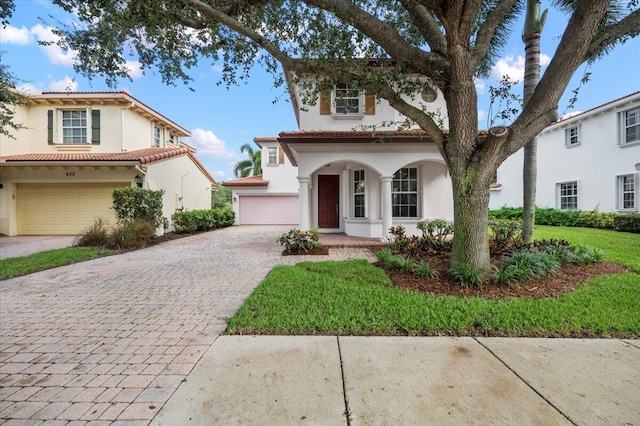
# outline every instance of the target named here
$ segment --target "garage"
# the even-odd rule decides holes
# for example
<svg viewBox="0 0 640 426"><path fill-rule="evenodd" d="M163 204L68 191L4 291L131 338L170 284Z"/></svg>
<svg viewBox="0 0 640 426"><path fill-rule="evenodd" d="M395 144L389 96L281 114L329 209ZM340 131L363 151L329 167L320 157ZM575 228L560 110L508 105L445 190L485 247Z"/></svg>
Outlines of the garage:
<svg viewBox="0 0 640 426"><path fill-rule="evenodd" d="M114 189L128 187L130 183L123 182L119 183L83 183L65 184L39 183L35 184L25 183L17 184L16 199L18 235L72 235L79 234L94 222L97 217L101 217L115 223L115 217L112 207L112 193Z"/></svg>
<svg viewBox="0 0 640 426"><path fill-rule="evenodd" d="M254 224L292 225L299 223L299 199L298 195L239 195L239 207L240 217L239 224L243 225Z"/></svg>

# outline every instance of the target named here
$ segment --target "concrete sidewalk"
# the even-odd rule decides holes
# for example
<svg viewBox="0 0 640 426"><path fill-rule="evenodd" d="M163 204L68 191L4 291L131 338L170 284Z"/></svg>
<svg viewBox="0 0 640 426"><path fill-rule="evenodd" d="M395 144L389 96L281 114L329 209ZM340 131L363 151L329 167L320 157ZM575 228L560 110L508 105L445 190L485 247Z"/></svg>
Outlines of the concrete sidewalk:
<svg viewBox="0 0 640 426"><path fill-rule="evenodd" d="M151 425L302 424L314 425L467 424L518 425L528 424L551 425L640 425L640 340L609 340L416 337L346 337L220 336L154 419Z"/></svg>

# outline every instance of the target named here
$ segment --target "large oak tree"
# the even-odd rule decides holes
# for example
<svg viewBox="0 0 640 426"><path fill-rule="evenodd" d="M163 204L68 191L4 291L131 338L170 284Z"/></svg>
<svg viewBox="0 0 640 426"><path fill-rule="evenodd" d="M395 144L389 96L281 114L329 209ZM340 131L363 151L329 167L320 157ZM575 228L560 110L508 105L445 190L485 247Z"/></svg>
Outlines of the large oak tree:
<svg viewBox="0 0 640 426"><path fill-rule="evenodd" d="M338 0L276 1L254 0L235 1L217 0L53 0L78 18L78 26L59 29L68 47L79 51L77 70L88 75L103 74L111 84L128 75L126 59L137 58L145 69L156 68L167 83L189 79L189 69L204 61L224 62L223 81L231 85L247 77L252 65L257 61L274 73L276 85L284 82L278 63L300 75L311 74L320 76L320 85L308 87L308 100L314 99L318 91L345 80L388 101L390 105L424 129L439 149L449 169L453 186L455 231L452 262L468 264L484 272L490 271L487 235L489 185L498 166L556 119L558 102L577 68L586 61L597 59L618 43L638 34L640 23L638 1L573 0L555 1L556 13L566 13L567 25L551 61L527 103L508 126L492 129L485 135L478 136L477 97L474 79L487 73L510 34L514 21L523 11L524 0ZM407 77L416 73L425 76L442 91L448 108L449 124L446 132L437 118L407 103L401 95L416 92L422 82Z"/></svg>

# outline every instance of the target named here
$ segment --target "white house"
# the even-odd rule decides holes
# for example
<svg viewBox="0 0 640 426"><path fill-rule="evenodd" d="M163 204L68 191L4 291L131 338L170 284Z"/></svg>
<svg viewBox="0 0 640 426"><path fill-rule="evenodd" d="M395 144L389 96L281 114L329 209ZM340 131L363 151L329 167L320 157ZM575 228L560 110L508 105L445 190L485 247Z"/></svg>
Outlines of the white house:
<svg viewBox="0 0 640 426"><path fill-rule="evenodd" d="M15 121L25 127L13 133L14 139L0 135L0 233L7 235L78 234L100 216L114 223L111 195L114 189L132 186L164 191L163 202L163 216L169 218L178 210L206 209L211 207L211 190L215 181L195 156L195 150L181 142L179 138L191 135L186 130L125 92L50 92L28 96L26 104L17 106L15 112Z"/></svg>
<svg viewBox="0 0 640 426"><path fill-rule="evenodd" d="M257 138L256 142L262 149L263 176L229 181L223 184L232 188L237 224L256 223L290 223L304 230L319 227L321 232L342 232L352 236L384 238L391 226L403 224L409 232L416 232L415 224L422 219L453 219L452 187L447 168L437 148L425 133L417 128L406 130L398 130L405 117L401 115L385 101L351 88L345 84L338 84L331 93L322 92L314 105L303 105L302 96L297 86L292 91L292 102L299 130L280 133L276 138ZM433 88L417 94L414 99L406 98L411 104L434 114L447 126L446 106L442 94Z"/></svg>
<svg viewBox="0 0 640 426"><path fill-rule="evenodd" d="M548 207L564 210L596 210L602 212L638 212L640 205L639 199L640 133L640 91L576 115L560 120L546 128L538 137L537 163L538 167L536 204L540 207ZM515 207L522 206L522 183L523 151L520 150L501 165L497 173L497 184L491 191L490 208L495 209L505 206Z"/></svg>

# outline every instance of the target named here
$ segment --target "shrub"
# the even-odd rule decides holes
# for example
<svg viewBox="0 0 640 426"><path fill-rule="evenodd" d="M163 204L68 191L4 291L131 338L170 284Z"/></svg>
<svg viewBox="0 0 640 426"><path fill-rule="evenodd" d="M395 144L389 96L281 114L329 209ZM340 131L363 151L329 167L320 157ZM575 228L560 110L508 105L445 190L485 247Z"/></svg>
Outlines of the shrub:
<svg viewBox="0 0 640 426"><path fill-rule="evenodd" d="M438 274L437 270L430 264L421 260L415 264L415 271L416 275L426 279L437 278Z"/></svg>
<svg viewBox="0 0 640 426"><path fill-rule="evenodd" d="M453 225L448 223L442 219L438 219L431 221L421 221L417 223L417 228L422 231L423 241L429 246L436 249L441 249L450 246L454 228Z"/></svg>
<svg viewBox="0 0 640 426"><path fill-rule="evenodd" d="M576 244L571 246L572 255L569 263L578 264L590 264L595 263L601 261L604 257L604 252L600 249L589 246Z"/></svg>
<svg viewBox="0 0 640 426"><path fill-rule="evenodd" d="M285 248L288 253L294 253L307 252L322 245L318 242L319 236L317 228L306 232L298 229L294 228L276 238L276 242L279 242Z"/></svg>
<svg viewBox="0 0 640 426"><path fill-rule="evenodd" d="M496 219L519 220L521 221L523 216L523 208L521 207L515 208L517 207L503 207L499 209L489 211L489 216Z"/></svg>
<svg viewBox="0 0 640 426"><path fill-rule="evenodd" d="M580 214L578 222L578 226L584 227L604 229L614 229L614 218L619 215L616 213L605 213L593 211L585 211Z"/></svg>
<svg viewBox="0 0 640 426"><path fill-rule="evenodd" d="M390 258L394 256L390 248L384 248L375 252L375 254L378 259L381 263L386 264L390 259Z"/></svg>
<svg viewBox="0 0 640 426"><path fill-rule="evenodd" d="M484 274L479 270L470 265L464 263L460 263L451 266L450 273L453 279L461 285L465 287L473 287L480 288L484 281Z"/></svg>
<svg viewBox="0 0 640 426"><path fill-rule="evenodd" d="M614 217L614 229L617 231L623 232L640 233L640 214L619 214Z"/></svg>
<svg viewBox="0 0 640 426"><path fill-rule="evenodd" d="M556 272L562 263L553 255L542 251L535 250L531 251L527 250L516 250L512 256L503 262L503 269L498 274L496 278L496 283L501 284L508 284L521 281L528 279L550 275Z"/></svg>
<svg viewBox="0 0 640 426"><path fill-rule="evenodd" d="M493 241L496 245L498 249L502 250L511 246L517 246L521 240L522 230L522 222L520 221L508 219L489 219L489 228L493 235Z"/></svg>
<svg viewBox="0 0 640 426"><path fill-rule="evenodd" d="M93 224L86 228L78 238L74 241L73 246L77 247L81 246L102 247L107 247L109 244L109 237L110 231L108 222L102 218L96 218Z"/></svg>
<svg viewBox="0 0 640 426"><path fill-rule="evenodd" d="M128 187L121 189L115 189L112 194L113 206L117 218L120 223L124 223L136 220L144 220L150 223L154 228L159 226L162 222L162 200L163 190L154 191L133 187Z"/></svg>
<svg viewBox="0 0 640 426"><path fill-rule="evenodd" d="M197 210L182 212L176 212L171 216L174 226L175 233L191 233L216 229L233 225L235 217L235 213L230 209L211 209L207 210Z"/></svg>
<svg viewBox="0 0 640 426"><path fill-rule="evenodd" d="M109 238L110 242L109 245L111 248L124 249L138 248L145 247L149 242L154 234L155 230L152 224L145 220L133 220L115 227Z"/></svg>
<svg viewBox="0 0 640 426"><path fill-rule="evenodd" d="M536 211L536 216L535 223L540 225L561 226L565 226L570 227L579 226L579 220L582 212L576 210L562 211L551 208L538 208Z"/></svg>

